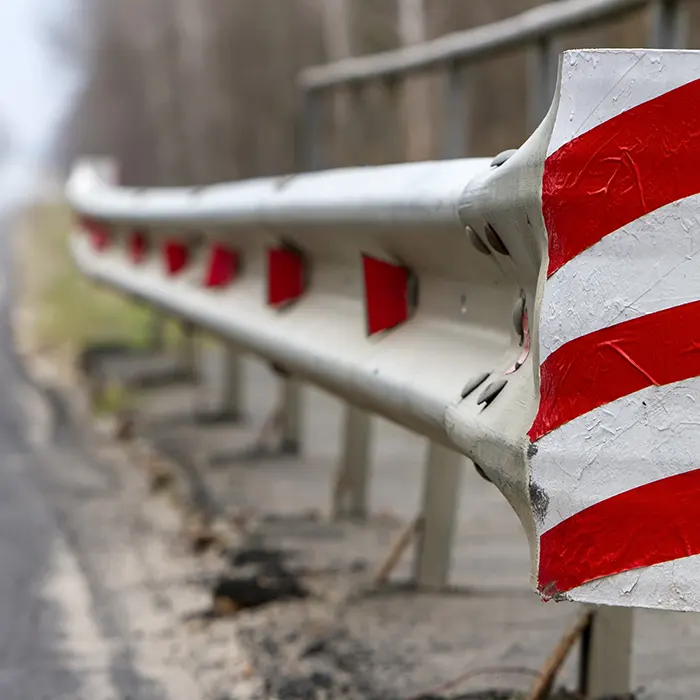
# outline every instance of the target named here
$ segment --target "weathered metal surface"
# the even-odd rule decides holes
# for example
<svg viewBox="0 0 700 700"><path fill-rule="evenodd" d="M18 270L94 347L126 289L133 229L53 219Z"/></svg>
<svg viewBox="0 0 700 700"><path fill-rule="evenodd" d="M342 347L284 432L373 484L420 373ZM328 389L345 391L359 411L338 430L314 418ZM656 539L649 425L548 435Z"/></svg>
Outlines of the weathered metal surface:
<svg viewBox="0 0 700 700"><path fill-rule="evenodd" d="M343 170L190 190L131 191L107 186L92 170L78 169L67 191L75 209L109 227L115 244L99 249L78 232L72 242L75 259L85 274L210 330L366 410L379 413L473 460L515 508L531 545L534 579L542 596L598 603L700 611L696 566L700 549L692 523L698 447L694 432L700 362L692 337L697 302L696 205L700 182L695 173L700 147L700 53L601 50L566 52L553 106L533 137L506 161L468 160ZM363 270L364 255L408 269L412 284L387 287L393 305L409 310L396 326L369 336ZM303 256L305 274L303 292L282 309L267 304L267 249L283 244ZM242 272L230 286L213 291L202 284L207 249L224 239L241 256ZM175 279L164 274L158 249L168 232L192 246L191 263ZM147 227L155 244L149 260L135 267L124 252L124 232L133 226ZM523 298L524 308L518 324L513 311ZM463 391L478 380L481 391Z"/></svg>

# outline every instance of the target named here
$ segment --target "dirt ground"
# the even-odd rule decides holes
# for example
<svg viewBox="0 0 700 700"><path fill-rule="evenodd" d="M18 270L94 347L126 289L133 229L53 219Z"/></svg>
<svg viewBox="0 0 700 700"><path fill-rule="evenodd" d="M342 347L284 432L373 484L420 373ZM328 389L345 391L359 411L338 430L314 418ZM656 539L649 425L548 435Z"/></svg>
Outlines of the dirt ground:
<svg viewBox="0 0 700 700"><path fill-rule="evenodd" d="M367 582L402 527L419 509L425 441L377 418L375 429L370 519L367 523L334 522L327 516L337 456L341 416L339 403L321 392L306 390L304 452L299 458L251 450L275 399L276 379L262 364L245 360L246 420L237 424L201 425L192 417L203 406L216 404L222 373L220 352L210 343L201 351L201 381L197 386L180 382L137 392L134 435L115 443L113 415L90 420L75 359L81 345L96 338L119 343L143 332L143 316L120 302L93 328L89 319L100 318L101 299L75 290L62 257L37 255L46 241L36 228L21 241L22 284L15 315L19 351L38 384L47 387L54 425L63 425L86 450L86 458L50 476L65 494L61 507L78 544L119 607L144 665L165 690L162 697L198 697L216 700L323 698L375 700L435 700L439 698L519 698L530 687L555 643L580 612L576 605L541 603L529 589L527 548L516 518L498 493L470 469L465 475L450 590L438 594L411 590L412 551L406 553L388 585L374 590ZM700 623L695 616L640 611L637 618L634 676L640 698L676 699L700 697ZM113 376L147 374L172 362L138 354L106 361ZM115 487L97 498L84 486L95 479L95 469ZM576 649L558 678L561 685L576 686ZM87 298L92 306L87 325L59 320L82 318L75 308ZM241 607L242 602L274 596L279 589L285 596L258 607ZM59 280L72 291L61 294L45 280Z"/></svg>

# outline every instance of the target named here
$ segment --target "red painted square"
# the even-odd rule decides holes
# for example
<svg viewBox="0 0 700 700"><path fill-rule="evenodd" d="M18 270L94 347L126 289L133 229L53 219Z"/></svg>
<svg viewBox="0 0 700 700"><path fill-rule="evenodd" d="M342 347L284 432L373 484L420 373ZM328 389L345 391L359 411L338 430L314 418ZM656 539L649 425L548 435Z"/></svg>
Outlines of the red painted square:
<svg viewBox="0 0 700 700"><path fill-rule="evenodd" d="M300 252L288 247L268 248L268 305L275 305L286 304L299 298L305 292L305 262L304 257Z"/></svg>
<svg viewBox="0 0 700 700"><path fill-rule="evenodd" d="M410 311L409 300L409 288L410 272L408 268L363 255L363 263L367 327L367 331L369 335L389 329L399 325L408 319Z"/></svg>
<svg viewBox="0 0 700 700"><path fill-rule="evenodd" d="M204 286L212 288L219 287L223 287L229 284L236 278L239 267L239 257L238 252L231 249L223 244L217 243L212 246L208 265L204 282Z"/></svg>
<svg viewBox="0 0 700 700"><path fill-rule="evenodd" d="M184 269L188 263L189 259L189 249L184 243L174 240L165 241L164 248L164 256L166 271L169 276L175 276Z"/></svg>
<svg viewBox="0 0 700 700"><path fill-rule="evenodd" d="M105 225L91 219L86 219L81 220L81 226L87 233L90 239L93 249L97 251L103 251L108 248L111 243L111 233L109 228Z"/></svg>
<svg viewBox="0 0 700 700"><path fill-rule="evenodd" d="M145 232L136 230L131 233L129 244L130 257L133 263L138 264L144 261L148 251L148 241Z"/></svg>

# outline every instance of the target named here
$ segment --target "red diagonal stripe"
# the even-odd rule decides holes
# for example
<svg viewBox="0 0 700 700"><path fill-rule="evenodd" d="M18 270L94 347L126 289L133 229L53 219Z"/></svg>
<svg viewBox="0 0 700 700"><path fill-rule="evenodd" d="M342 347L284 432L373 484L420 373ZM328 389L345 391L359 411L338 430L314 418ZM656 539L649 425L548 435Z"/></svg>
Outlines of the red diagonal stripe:
<svg viewBox="0 0 700 700"><path fill-rule="evenodd" d="M549 597L572 589L592 580L629 570L700 554L700 528L698 524L698 505L700 501L700 470L695 470L655 481L619 494L595 504L561 522L541 536L538 581L540 592Z"/></svg>
<svg viewBox="0 0 700 700"><path fill-rule="evenodd" d="M644 215L672 202L700 192L700 80L696 80L624 112L567 143L546 159L543 180L543 212L549 240L549 275L608 234Z"/></svg>
<svg viewBox="0 0 700 700"><path fill-rule="evenodd" d="M700 337L697 332L700 322L700 300L640 317L577 338L560 347L545 359L540 368L540 403L538 413L529 432L530 439L534 441L571 420L607 403L652 385L663 385L700 375Z"/></svg>
<svg viewBox="0 0 700 700"><path fill-rule="evenodd" d="M408 319L409 311L408 287L410 272L406 267L393 264L364 255L362 256L363 264L367 326L367 331L369 335L395 327Z"/></svg>

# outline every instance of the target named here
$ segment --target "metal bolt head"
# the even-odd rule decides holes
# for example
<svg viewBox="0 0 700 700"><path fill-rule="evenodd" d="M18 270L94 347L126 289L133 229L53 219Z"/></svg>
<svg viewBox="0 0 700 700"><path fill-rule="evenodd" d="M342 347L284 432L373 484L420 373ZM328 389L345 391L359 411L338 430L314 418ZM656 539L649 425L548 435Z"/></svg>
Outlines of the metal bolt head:
<svg viewBox="0 0 700 700"><path fill-rule="evenodd" d="M474 377L466 383L461 392L461 398L464 399L483 383L490 375L490 372L485 372Z"/></svg>
<svg viewBox="0 0 700 700"><path fill-rule="evenodd" d="M491 255L491 251L487 245L483 241L472 227L467 225L466 228L467 235L470 242L474 248L483 254L487 255Z"/></svg>
<svg viewBox="0 0 700 700"><path fill-rule="evenodd" d="M477 405L484 404L487 406L492 402L505 387L508 381L504 379L500 379L489 384L480 395L477 400Z"/></svg>
<svg viewBox="0 0 700 700"><path fill-rule="evenodd" d="M503 151L493 158L491 163L491 167L498 167L503 164L511 157L517 152L517 149L510 149Z"/></svg>
<svg viewBox="0 0 700 700"><path fill-rule="evenodd" d="M500 237L491 224L486 224L485 231L486 237L489 243L495 251L503 255L509 255L508 250Z"/></svg>
<svg viewBox="0 0 700 700"><path fill-rule="evenodd" d="M514 327L518 336L523 337L523 316L525 308L525 298L521 291L521 293L513 309L513 318L512 318Z"/></svg>
<svg viewBox="0 0 700 700"><path fill-rule="evenodd" d="M492 483L491 479L487 476L482 467L475 462L473 464L476 471L482 479L486 480L487 482Z"/></svg>

